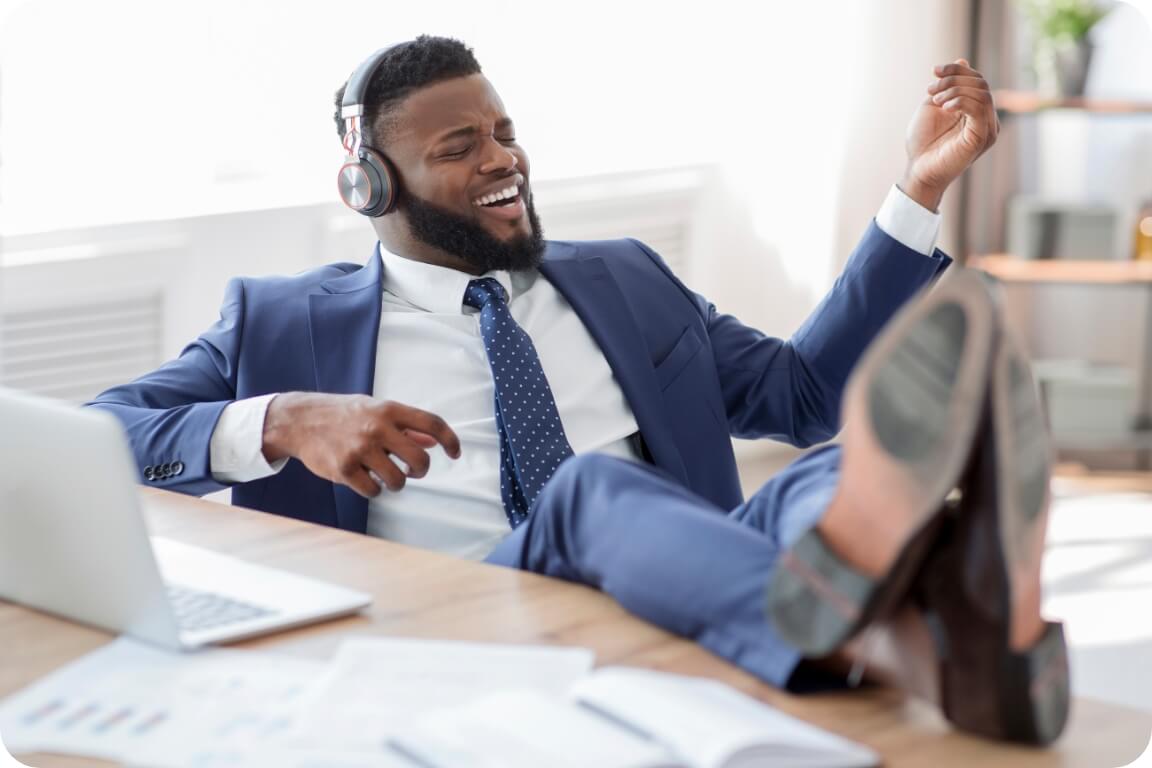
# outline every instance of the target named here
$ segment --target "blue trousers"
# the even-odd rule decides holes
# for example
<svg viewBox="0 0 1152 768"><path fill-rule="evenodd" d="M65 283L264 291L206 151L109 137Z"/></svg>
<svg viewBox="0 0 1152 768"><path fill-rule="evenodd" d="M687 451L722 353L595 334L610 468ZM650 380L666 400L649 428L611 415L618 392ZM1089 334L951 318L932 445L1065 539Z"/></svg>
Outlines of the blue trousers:
<svg viewBox="0 0 1152 768"><path fill-rule="evenodd" d="M628 611L669 631L688 638L773 685L786 688L802 656L778 637L765 613L765 592L779 555L817 522L834 495L839 476L840 447L830 446L804 456L768 482L744 504L728 512L666 478L650 466L594 454L573 457L563 463L541 493L529 518L499 544L486 561L592 586L612 596Z"/></svg>

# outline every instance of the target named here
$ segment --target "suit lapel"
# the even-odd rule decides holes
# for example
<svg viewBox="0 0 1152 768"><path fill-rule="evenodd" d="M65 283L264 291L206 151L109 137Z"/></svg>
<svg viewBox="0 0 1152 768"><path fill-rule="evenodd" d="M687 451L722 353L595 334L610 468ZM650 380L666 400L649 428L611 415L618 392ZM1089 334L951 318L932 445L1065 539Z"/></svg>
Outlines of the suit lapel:
<svg viewBox="0 0 1152 768"><path fill-rule="evenodd" d="M573 246L551 243L548 256L540 270L571 305L603 352L627 400L655 463L682 483L687 483L687 475L682 458L668 427L662 396L641 331L617 282L601 258L595 257L581 259L566 257Z"/></svg>
<svg viewBox="0 0 1152 768"><path fill-rule="evenodd" d="M309 296L309 313L312 353L318 391L339 394L373 394L376 348L380 324L382 263L378 251L364 268L321 284L324 292ZM367 501L348 488L334 483L337 522L340 528L365 533L367 525Z"/></svg>

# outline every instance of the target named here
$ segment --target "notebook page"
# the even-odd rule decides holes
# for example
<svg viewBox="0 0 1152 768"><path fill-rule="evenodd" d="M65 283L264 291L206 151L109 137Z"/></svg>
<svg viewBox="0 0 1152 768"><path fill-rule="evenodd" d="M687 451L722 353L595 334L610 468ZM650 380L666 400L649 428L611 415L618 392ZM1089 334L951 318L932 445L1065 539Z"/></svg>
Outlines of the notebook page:
<svg viewBox="0 0 1152 768"><path fill-rule="evenodd" d="M743 765L759 765L774 756L773 766L810 766L814 768L868 768L879 764L879 757L871 750L787 715L718 682L634 668L606 667L577 682L571 690L576 699L611 713L645 731L656 735L697 768L736 768Z"/></svg>
<svg viewBox="0 0 1152 768"><path fill-rule="evenodd" d="M447 708L426 715L412 728L390 740L395 751L415 757L417 762L438 768L637 768L692 768L674 759L662 744L641 738L563 698L531 690L500 691L463 706Z"/></svg>

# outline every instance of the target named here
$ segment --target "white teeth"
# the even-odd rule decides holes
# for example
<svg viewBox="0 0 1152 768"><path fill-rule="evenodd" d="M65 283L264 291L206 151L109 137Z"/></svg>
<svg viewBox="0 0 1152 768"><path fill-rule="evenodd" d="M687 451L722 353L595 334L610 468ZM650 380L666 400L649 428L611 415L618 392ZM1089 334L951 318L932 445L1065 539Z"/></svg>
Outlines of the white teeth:
<svg viewBox="0 0 1152 768"><path fill-rule="evenodd" d="M513 197L518 194L518 186L514 184L503 190L482 197L475 200L473 204L476 206L488 205L495 202Z"/></svg>

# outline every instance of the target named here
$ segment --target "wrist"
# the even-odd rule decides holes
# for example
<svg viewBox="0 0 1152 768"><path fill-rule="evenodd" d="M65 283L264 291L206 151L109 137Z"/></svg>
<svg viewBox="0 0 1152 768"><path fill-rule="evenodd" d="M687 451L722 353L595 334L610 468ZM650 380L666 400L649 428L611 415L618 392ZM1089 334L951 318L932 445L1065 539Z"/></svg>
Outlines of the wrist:
<svg viewBox="0 0 1152 768"><path fill-rule="evenodd" d="M906 196L925 209L934 213L939 213L945 189L923 183L916 179L907 176L897 186Z"/></svg>
<svg viewBox="0 0 1152 768"><path fill-rule="evenodd" d="M270 463L283 459L295 456L293 445L294 426L297 421L294 412L302 399L306 397L305 393L291 392L279 394L270 401L266 410L262 436L262 452L266 461Z"/></svg>

